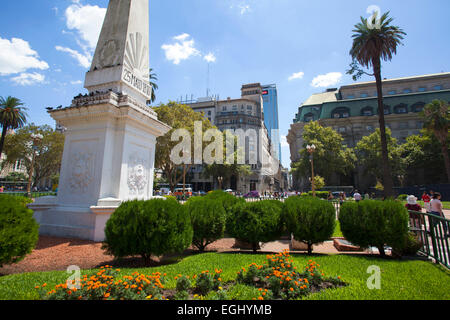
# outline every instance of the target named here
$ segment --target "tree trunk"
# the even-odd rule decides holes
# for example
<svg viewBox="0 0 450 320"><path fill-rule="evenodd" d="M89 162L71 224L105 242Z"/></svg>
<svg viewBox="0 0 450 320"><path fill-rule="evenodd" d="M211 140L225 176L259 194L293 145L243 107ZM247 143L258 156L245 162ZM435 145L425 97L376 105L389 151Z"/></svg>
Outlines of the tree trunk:
<svg viewBox="0 0 450 320"><path fill-rule="evenodd" d="M394 195L392 174L391 167L389 161L387 142L385 122L384 113L384 108L382 87L381 70L381 65L380 58L373 60L374 73L376 80L377 91L378 99L378 111L380 130L381 144L382 156L383 178L384 194L386 198L393 197Z"/></svg>
<svg viewBox="0 0 450 320"><path fill-rule="evenodd" d="M5 125L3 125L2 133L0 141L0 158L2 153L3 148L6 135L7 131L7 126Z"/></svg>
<svg viewBox="0 0 450 320"><path fill-rule="evenodd" d="M308 255L311 255L313 251L312 248L312 244L310 243L308 243Z"/></svg>
<svg viewBox="0 0 450 320"><path fill-rule="evenodd" d="M450 160L448 150L448 146L445 139L444 143L441 144L443 156L447 174L447 180L450 184Z"/></svg>
<svg viewBox="0 0 450 320"><path fill-rule="evenodd" d="M256 254L258 250L259 243L252 243L252 245L253 253Z"/></svg>

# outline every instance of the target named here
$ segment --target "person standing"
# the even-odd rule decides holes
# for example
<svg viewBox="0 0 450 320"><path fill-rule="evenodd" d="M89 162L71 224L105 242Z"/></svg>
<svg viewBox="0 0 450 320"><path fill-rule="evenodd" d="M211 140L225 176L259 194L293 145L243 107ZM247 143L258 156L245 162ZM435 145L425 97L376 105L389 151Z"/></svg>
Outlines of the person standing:
<svg viewBox="0 0 450 320"><path fill-rule="evenodd" d="M431 199L431 197L425 192L427 191L424 191L422 196L421 198L424 203L424 208L425 208L427 213L430 213L431 211L430 203Z"/></svg>
<svg viewBox="0 0 450 320"><path fill-rule="evenodd" d="M443 212L443 205L441 201L441 194L436 192L433 196L433 200L431 200L430 204L431 210L431 214L437 216L444 218L445 218L445 216ZM447 223L443 223L443 225L444 231L447 236L449 236L448 231ZM434 227L438 224L437 220L437 218L433 224L433 228Z"/></svg>
<svg viewBox="0 0 450 320"><path fill-rule="evenodd" d="M423 217L415 212L422 212L422 210L421 206L417 203L417 198L413 195L411 195L407 197L407 203L405 206L408 211L411 211L409 212L410 220L410 225L415 228L420 230L421 226L423 223Z"/></svg>
<svg viewBox="0 0 450 320"><path fill-rule="evenodd" d="M328 194L327 200L328 198L328 201L330 201L334 199L334 197L332 193L330 191Z"/></svg>
<svg viewBox="0 0 450 320"><path fill-rule="evenodd" d="M358 202L362 200L362 196L361 195L358 191L357 189L354 194L354 198L356 202Z"/></svg>

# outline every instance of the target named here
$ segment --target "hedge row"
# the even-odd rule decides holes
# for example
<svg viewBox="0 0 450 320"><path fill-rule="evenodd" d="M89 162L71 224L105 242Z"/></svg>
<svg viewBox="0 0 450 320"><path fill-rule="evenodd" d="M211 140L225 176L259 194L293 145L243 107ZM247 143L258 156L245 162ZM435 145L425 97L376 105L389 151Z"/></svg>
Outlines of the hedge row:
<svg viewBox="0 0 450 320"><path fill-rule="evenodd" d="M255 202L248 202L223 192L215 192L205 197L191 199L181 206L175 199L126 202L113 214L106 227L105 233L106 237L104 248L111 254L117 257L132 255L140 255L147 259L151 256L183 251L192 244L202 252L208 245L227 235L250 244L256 253L260 242L268 242L276 240L286 233L292 234L295 240L308 244L308 252L312 253L313 245L326 241L332 237L336 224L336 214L334 206L327 201L310 197L290 197L284 203L274 200L266 200ZM375 245L384 256L384 246L388 245L401 252L408 242L408 213L401 203L394 201L372 201L350 202L346 203L341 207L339 220L342 232L347 240L363 248Z"/></svg>

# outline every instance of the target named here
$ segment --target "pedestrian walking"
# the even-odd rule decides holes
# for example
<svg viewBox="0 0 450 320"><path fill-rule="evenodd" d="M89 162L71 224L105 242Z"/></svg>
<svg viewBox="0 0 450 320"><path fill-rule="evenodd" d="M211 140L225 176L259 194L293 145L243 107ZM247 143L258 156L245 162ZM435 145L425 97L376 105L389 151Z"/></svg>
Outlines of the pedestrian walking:
<svg viewBox="0 0 450 320"><path fill-rule="evenodd" d="M433 198L430 203L431 210L430 214L436 216L440 217L445 218L445 216L443 212L443 205L441 201L441 194L437 192L433 194ZM444 231L447 237L449 236L447 223L444 222L443 225ZM434 227L440 223L437 219L431 219L434 220L433 227Z"/></svg>

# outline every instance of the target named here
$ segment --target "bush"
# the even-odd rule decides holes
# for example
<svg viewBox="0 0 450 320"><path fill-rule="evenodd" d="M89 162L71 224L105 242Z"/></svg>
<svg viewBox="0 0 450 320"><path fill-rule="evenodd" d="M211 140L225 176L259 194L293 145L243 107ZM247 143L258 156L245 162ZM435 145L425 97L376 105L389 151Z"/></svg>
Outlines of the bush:
<svg viewBox="0 0 450 320"><path fill-rule="evenodd" d="M139 255L149 262L151 255L158 256L169 253L180 252L186 249L192 242L193 233L190 218L186 211L186 208L173 199L155 199L147 201L132 201L124 202L112 215L106 224L105 233L105 241L103 247L108 253L120 258L126 256Z"/></svg>
<svg viewBox="0 0 450 320"><path fill-rule="evenodd" d="M228 214L231 212L231 208L237 204L240 203L244 203L245 201L244 199L240 198L238 198L226 192L219 190L217 190L205 196L205 198L213 200L217 200L220 201L226 212Z"/></svg>
<svg viewBox="0 0 450 320"><path fill-rule="evenodd" d="M359 202L346 202L341 206L339 218L342 233L347 240L363 248L374 246L378 248L382 256L385 256L384 246L388 245L401 251L406 246L406 239L408 232L408 213L404 206L399 202L391 200L383 201L366 200Z"/></svg>
<svg viewBox="0 0 450 320"><path fill-rule="evenodd" d="M408 195L404 194L400 194L402 195L399 195L397 199L403 201L407 200Z"/></svg>
<svg viewBox="0 0 450 320"><path fill-rule="evenodd" d="M283 229L283 225L281 217L282 210L281 206L274 201L270 200L266 200L256 202L240 203L233 207L229 225L230 230L229 231L234 238L251 243L253 248L253 251L256 252L260 242L269 242L277 239L281 236Z"/></svg>
<svg viewBox="0 0 450 320"><path fill-rule="evenodd" d="M316 197L320 199L328 199L328 191L316 191ZM311 191L307 192L309 193L302 193L300 196L304 198L311 197L313 196L313 192Z"/></svg>
<svg viewBox="0 0 450 320"><path fill-rule="evenodd" d="M399 249L394 247L392 251L394 255L399 257L404 256L412 256L416 255L418 251L422 248L423 244L417 235L411 232L409 232L406 238L404 247Z"/></svg>
<svg viewBox="0 0 450 320"><path fill-rule="evenodd" d="M226 213L221 201L204 198L191 198L186 204L187 210L190 215L193 231L193 243L202 253L208 245L219 239L223 238L226 224Z"/></svg>
<svg viewBox="0 0 450 320"><path fill-rule="evenodd" d="M35 248L38 240L39 232L39 226L33 217L33 211L26 207L24 199L2 195L0 198L0 267L5 264L16 263L20 261Z"/></svg>
<svg viewBox="0 0 450 320"><path fill-rule="evenodd" d="M294 238L298 241L302 241L308 245L308 253L311 254L313 244L321 243L331 238L334 232L336 223L336 214L334 206L329 202L314 198L309 198L291 197L286 200L284 206L283 217L287 230L294 235Z"/></svg>

